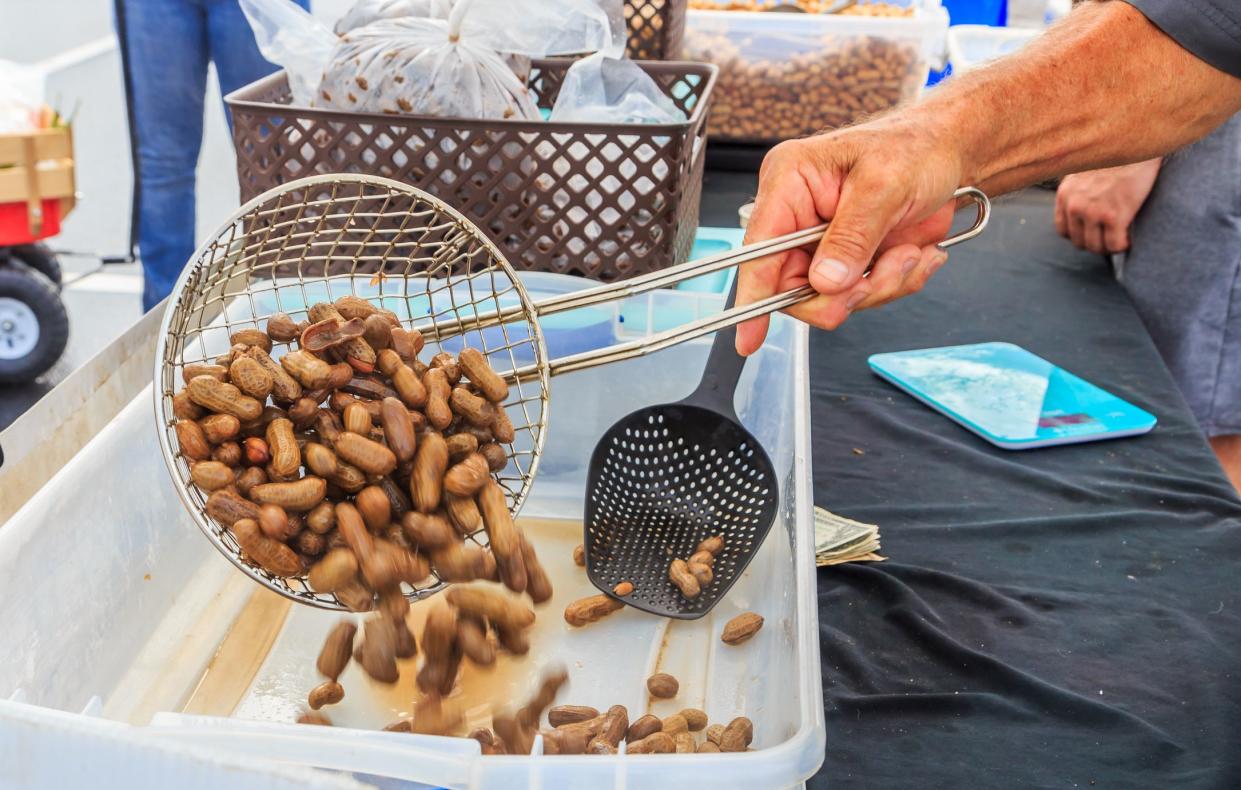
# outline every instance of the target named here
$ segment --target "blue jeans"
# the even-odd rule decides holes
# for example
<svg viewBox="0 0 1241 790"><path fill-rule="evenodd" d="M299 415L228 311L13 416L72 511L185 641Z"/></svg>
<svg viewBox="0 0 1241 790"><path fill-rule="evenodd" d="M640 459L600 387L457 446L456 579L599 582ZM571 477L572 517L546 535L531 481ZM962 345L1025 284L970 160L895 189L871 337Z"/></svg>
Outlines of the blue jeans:
<svg viewBox="0 0 1241 790"><path fill-rule="evenodd" d="M129 55L130 78L138 156L139 208L139 247L144 273L143 308L147 311L168 295L195 250L195 170L202 142L204 103L209 62L214 61L223 95L273 72L277 68L263 58L237 0L121 0ZM305 8L308 0L296 0Z"/></svg>

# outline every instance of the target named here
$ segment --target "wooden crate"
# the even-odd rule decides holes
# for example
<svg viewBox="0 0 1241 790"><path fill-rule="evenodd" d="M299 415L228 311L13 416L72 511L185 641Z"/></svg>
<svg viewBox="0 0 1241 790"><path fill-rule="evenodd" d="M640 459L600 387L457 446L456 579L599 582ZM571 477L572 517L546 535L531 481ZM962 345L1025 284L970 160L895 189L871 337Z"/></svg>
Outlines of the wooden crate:
<svg viewBox="0 0 1241 790"><path fill-rule="evenodd" d="M47 235L45 226L49 219L58 224L74 207L75 177L71 131L67 126L26 132L0 134L0 206L11 204L25 204L28 229L31 239ZM59 211L54 219L47 217L48 202Z"/></svg>

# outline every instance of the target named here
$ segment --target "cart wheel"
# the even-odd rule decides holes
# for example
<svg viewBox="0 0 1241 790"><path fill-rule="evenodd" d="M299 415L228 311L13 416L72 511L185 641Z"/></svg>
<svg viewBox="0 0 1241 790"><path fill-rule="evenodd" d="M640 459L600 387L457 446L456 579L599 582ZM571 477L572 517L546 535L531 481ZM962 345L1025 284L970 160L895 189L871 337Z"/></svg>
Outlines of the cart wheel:
<svg viewBox="0 0 1241 790"><path fill-rule="evenodd" d="M59 288L62 283L62 271L58 258L45 244L39 243L14 246L9 250L12 256L45 276Z"/></svg>
<svg viewBox="0 0 1241 790"><path fill-rule="evenodd" d="M46 371L59 359L67 344L69 325L67 313L53 285L40 274L22 272L12 269L0 269L0 384L12 384L30 381Z"/></svg>

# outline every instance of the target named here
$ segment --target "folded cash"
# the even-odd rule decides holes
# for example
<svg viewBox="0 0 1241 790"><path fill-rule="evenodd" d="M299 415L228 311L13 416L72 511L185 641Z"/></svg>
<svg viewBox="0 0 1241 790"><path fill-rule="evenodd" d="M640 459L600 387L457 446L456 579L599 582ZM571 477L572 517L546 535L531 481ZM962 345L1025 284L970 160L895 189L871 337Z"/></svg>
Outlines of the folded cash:
<svg viewBox="0 0 1241 790"><path fill-rule="evenodd" d="M845 518L819 507L815 507L815 520L816 564L820 567L855 561L882 561L886 558L878 554L880 547L879 529L877 525L868 524Z"/></svg>

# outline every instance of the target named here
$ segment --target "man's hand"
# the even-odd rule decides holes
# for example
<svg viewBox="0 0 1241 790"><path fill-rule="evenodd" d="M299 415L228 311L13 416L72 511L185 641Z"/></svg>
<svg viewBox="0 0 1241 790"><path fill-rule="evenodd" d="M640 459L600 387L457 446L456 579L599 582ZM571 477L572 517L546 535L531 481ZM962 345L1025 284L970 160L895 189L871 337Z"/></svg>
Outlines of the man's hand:
<svg viewBox="0 0 1241 790"><path fill-rule="evenodd" d="M1161 159L1154 159L1134 164L1069 175L1063 179L1057 191L1055 211L1055 224L1059 234L1071 240L1075 246L1099 254L1112 254L1128 251L1130 244L1129 229L1137 213L1151 192L1161 166Z"/></svg>
<svg viewBox="0 0 1241 790"><path fill-rule="evenodd" d="M925 127L914 130L898 119L882 120L819 136L782 143L770 152L762 164L758 195L746 236L747 243L762 241L831 220L829 230L813 255L802 249L775 255L743 265L739 274L737 304L742 305L809 283L821 294L787 312L814 326L827 329L838 327L851 312L879 305L920 290L948 256L934 245L948 234L955 205L951 195L960 185L961 166L954 149ZM763 344L769 321L763 317L738 326L737 350L748 356Z"/></svg>

